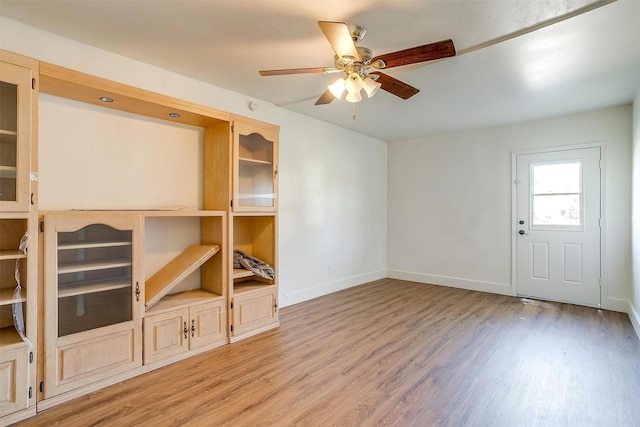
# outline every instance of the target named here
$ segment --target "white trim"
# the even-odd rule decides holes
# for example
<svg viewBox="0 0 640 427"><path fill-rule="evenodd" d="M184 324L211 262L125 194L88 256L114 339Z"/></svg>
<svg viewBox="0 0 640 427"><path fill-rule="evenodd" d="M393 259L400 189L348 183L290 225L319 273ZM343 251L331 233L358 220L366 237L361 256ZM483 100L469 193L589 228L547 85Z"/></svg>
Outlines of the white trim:
<svg viewBox="0 0 640 427"><path fill-rule="evenodd" d="M387 275L388 278L444 286L455 288L512 296L511 288L511 284L480 281L453 277L428 274L396 270L388 270Z"/></svg>
<svg viewBox="0 0 640 427"><path fill-rule="evenodd" d="M522 155L537 154L594 148L600 148L600 261L600 273L601 279L600 304L601 308L605 303L614 307L619 307L617 303L608 304L613 301L608 298L607 273L606 255L604 250L607 234L604 208L605 206L605 187L606 141L597 141L588 143L563 146L545 147L533 149L512 151L512 258L512 295L518 295L517 266L517 188L515 182L517 178L517 156ZM626 311L613 308L611 310L620 311Z"/></svg>
<svg viewBox="0 0 640 427"><path fill-rule="evenodd" d="M626 313L631 313L631 305L629 301L625 299L614 298L610 298L603 301L601 308L606 310L619 312Z"/></svg>
<svg viewBox="0 0 640 427"><path fill-rule="evenodd" d="M283 292L281 286L279 297L279 307L284 307L292 305L342 290L373 281L386 278L386 269L372 272L346 278L337 281L325 283L315 286L299 290L289 293Z"/></svg>
<svg viewBox="0 0 640 427"><path fill-rule="evenodd" d="M640 314L633 305L632 303L629 303L629 308L628 312L630 320L638 338L640 338Z"/></svg>

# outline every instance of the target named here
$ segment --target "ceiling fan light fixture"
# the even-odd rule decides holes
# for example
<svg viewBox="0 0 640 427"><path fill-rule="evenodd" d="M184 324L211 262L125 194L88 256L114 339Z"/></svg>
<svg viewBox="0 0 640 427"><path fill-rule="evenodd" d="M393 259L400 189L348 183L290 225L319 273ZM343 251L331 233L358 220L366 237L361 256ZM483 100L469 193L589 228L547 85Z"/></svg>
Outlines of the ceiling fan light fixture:
<svg viewBox="0 0 640 427"><path fill-rule="evenodd" d="M345 98L346 101L352 103L356 103L361 101L362 99L362 97L359 91L355 92L348 92Z"/></svg>
<svg viewBox="0 0 640 427"><path fill-rule="evenodd" d="M335 98L340 99L342 96L345 90L345 77L341 77L327 87L328 89L332 94Z"/></svg>
<svg viewBox="0 0 640 427"><path fill-rule="evenodd" d="M348 75L345 85L347 92L352 93L360 92L363 87L363 82L361 76L357 72L353 72Z"/></svg>
<svg viewBox="0 0 640 427"><path fill-rule="evenodd" d="M364 80L363 83L363 87L368 97L369 98L373 97L378 91L381 87L381 83L378 82L367 76Z"/></svg>

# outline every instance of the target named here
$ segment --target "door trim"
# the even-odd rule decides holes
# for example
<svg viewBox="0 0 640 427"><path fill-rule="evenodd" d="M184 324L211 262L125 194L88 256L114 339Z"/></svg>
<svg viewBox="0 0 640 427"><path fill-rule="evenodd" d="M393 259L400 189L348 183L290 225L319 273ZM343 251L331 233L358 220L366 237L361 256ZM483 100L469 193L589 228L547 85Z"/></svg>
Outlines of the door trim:
<svg viewBox="0 0 640 427"><path fill-rule="evenodd" d="M608 291L606 250L604 251L607 240L605 207L606 205L605 179L606 175L605 171L606 163L606 141L601 141L589 143L563 146L545 147L524 150L512 151L511 174L511 207L512 211L511 232L511 290L512 296L518 296L517 265L517 232L518 228L517 201L517 187L515 182L517 178L517 155L536 154L593 148L600 148L600 216L601 220L600 229L600 268L601 276L600 303L597 307L604 308L608 308L609 304Z"/></svg>

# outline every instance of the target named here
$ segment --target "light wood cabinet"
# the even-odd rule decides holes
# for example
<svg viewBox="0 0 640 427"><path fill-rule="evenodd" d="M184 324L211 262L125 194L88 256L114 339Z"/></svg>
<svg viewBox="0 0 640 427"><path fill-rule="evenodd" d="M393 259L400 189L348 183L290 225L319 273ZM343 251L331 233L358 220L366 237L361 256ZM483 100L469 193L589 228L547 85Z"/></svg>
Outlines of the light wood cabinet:
<svg viewBox="0 0 640 427"><path fill-rule="evenodd" d="M144 363L147 364L192 350L219 345L226 343L226 323L225 302L222 298L206 303L201 303L183 308L158 314L148 315L144 319ZM165 297L165 306L172 303L179 304L188 304L187 299L201 300L194 291L190 295L181 294Z"/></svg>
<svg viewBox="0 0 640 427"><path fill-rule="evenodd" d="M277 244L278 170L279 127L104 79L0 50L0 98L0 351L0 424L12 423L35 413L37 395L38 409L44 409L124 379L278 326ZM203 210L172 212L153 211L37 212L37 101L39 92L90 104L204 129ZM199 238L174 250L157 250L158 239L145 246L156 221L192 221L192 229L200 229ZM233 270L233 253L235 248L270 264L277 274L267 280L247 270ZM26 334L31 346L22 340L13 327L12 310L15 303L24 311ZM15 263L22 276L22 294L13 297ZM26 230L32 237L27 254L16 250ZM162 255L162 266L149 267ZM103 104L100 97L112 98L115 102Z"/></svg>
<svg viewBox="0 0 640 427"><path fill-rule="evenodd" d="M6 331L0 330L0 341L2 341L2 350L0 353L0 421L5 416L27 408L29 400L28 392L29 384L28 377L29 349L19 341L16 341L16 337L12 334L7 334Z"/></svg>
<svg viewBox="0 0 640 427"><path fill-rule="evenodd" d="M37 101L37 95L35 73L32 69L4 61L7 53L1 52L3 61L0 61L0 206L1 212L28 212L31 208L31 151L33 147L34 132L33 127L35 105Z"/></svg>
<svg viewBox="0 0 640 427"><path fill-rule="evenodd" d="M44 397L50 397L134 368L142 364L142 338L139 326L141 320L142 292L140 276L140 217L135 215L78 213L65 215L44 215L44 267L45 329L44 333L45 359Z"/></svg>
<svg viewBox="0 0 640 427"><path fill-rule="evenodd" d="M37 183L31 181L31 176L37 177L37 76L38 62L0 49L0 425L10 424L35 414L35 406L38 303L37 275L38 243L37 232L36 191ZM20 289L17 288L16 270L20 281ZM21 249L21 242L29 244ZM13 321L15 312L17 321Z"/></svg>
<svg viewBox="0 0 640 427"><path fill-rule="evenodd" d="M247 334L253 335L266 330L271 329L278 324L277 297L277 290L275 285L269 286L251 284L234 286L234 294L232 306L233 314L233 336L236 337L233 341L237 340L237 337L242 337Z"/></svg>
<svg viewBox="0 0 640 427"><path fill-rule="evenodd" d="M250 122L235 119L233 126L233 199L232 207L235 212L277 211L278 182L277 178L278 170L278 133L277 128L254 122Z"/></svg>
<svg viewBox="0 0 640 427"><path fill-rule="evenodd" d="M229 213L229 239L231 243L227 249L230 266L229 291L229 340L233 342L275 327L279 325L278 311L277 232L278 184L278 127L239 116L232 116L231 123L207 127L205 138L204 205L206 209L226 209ZM235 249L270 265L276 273L274 277L264 278L245 268L232 268Z"/></svg>
<svg viewBox="0 0 640 427"><path fill-rule="evenodd" d="M275 270L276 274L274 278L265 278L254 274L251 270L233 268L230 292L231 303L230 328L232 342L250 335L275 327L279 324L277 300L278 289L277 284L277 217L275 213L269 214L261 213L247 214L233 214L232 238L233 244L233 250L241 251L267 263Z"/></svg>

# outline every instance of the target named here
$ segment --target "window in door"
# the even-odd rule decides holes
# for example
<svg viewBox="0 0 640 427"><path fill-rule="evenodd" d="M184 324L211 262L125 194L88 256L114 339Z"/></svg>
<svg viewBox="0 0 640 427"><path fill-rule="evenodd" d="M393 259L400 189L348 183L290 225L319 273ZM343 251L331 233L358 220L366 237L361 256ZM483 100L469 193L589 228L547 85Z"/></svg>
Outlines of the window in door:
<svg viewBox="0 0 640 427"><path fill-rule="evenodd" d="M582 166L582 162L579 160L559 163L538 163L531 164L531 193L531 227L538 229L550 229L581 230L583 226Z"/></svg>

